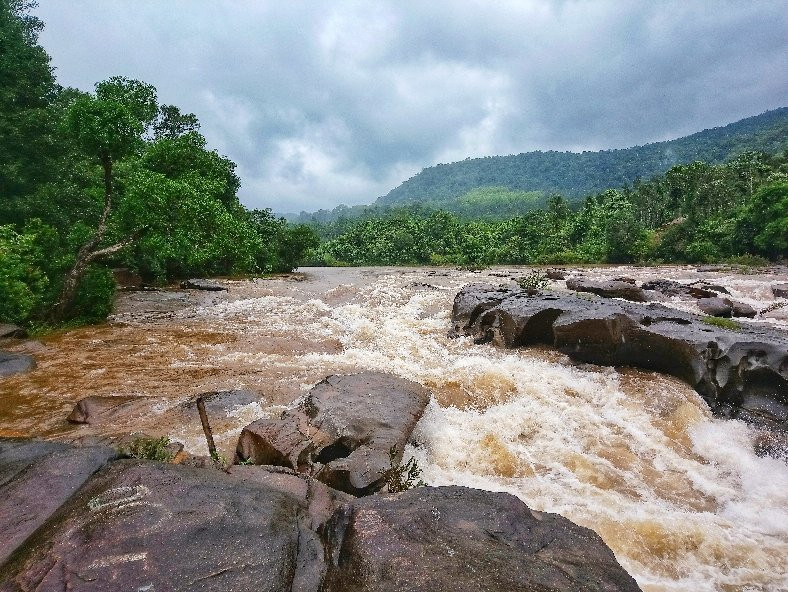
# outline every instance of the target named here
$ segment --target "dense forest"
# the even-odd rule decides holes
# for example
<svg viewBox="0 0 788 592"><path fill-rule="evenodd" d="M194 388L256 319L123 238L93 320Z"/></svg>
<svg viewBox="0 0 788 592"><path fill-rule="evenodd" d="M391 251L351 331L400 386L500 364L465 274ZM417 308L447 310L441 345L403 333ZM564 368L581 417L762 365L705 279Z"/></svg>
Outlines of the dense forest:
<svg viewBox="0 0 788 592"><path fill-rule="evenodd" d="M664 173L673 166L698 161L714 164L721 164L746 152L777 153L785 149L788 136L788 106L717 128L706 130L674 140L615 150L589 151L578 153L550 151L478 158L426 168L394 189L371 205L339 206L333 209L287 216L291 221L326 223L342 218L383 215L391 207L416 204L435 210L449 211L466 218L479 217L502 219L545 205L548 194L561 194L571 203L613 187L621 187Z"/></svg>
<svg viewBox="0 0 788 592"><path fill-rule="evenodd" d="M186 276L260 273L293 270L306 249L317 245L315 236L307 227L290 225L267 210L247 211L238 201L239 182L234 163L208 148L195 115L158 101L155 87L140 81L117 76L97 83L93 93L58 86L47 54L37 41L43 23L29 12L34 4L23 0L0 0L0 260L0 321L33 324L101 320L110 312L115 287L110 268L124 267L140 273L149 283L167 283Z"/></svg>
<svg viewBox="0 0 788 592"><path fill-rule="evenodd" d="M672 167L667 173L622 189L606 189L574 205L558 194L549 197L545 206L505 220L466 219L449 212L416 205L390 209L381 214L354 219L347 218L314 226L325 240L312 254L312 263L366 265L427 264L486 265L493 264L709 262L724 260L780 259L788 256L788 151L776 156L760 152L747 152L722 165L713 165L700 161Z"/></svg>

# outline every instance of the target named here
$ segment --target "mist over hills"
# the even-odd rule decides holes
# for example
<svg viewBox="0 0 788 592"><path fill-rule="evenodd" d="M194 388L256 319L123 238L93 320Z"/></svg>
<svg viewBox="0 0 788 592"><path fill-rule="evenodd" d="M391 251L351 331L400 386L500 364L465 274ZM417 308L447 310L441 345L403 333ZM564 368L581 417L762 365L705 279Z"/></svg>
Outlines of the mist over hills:
<svg viewBox="0 0 788 592"><path fill-rule="evenodd" d="M406 206L448 210L463 216L474 217L479 215L510 216L541 206L548 195L558 193L573 201L609 188L621 187L663 173L675 165L698 161L720 164L746 151L777 153L788 148L788 107L782 107L720 127L708 129L681 138L622 149L580 152L538 151L505 156L489 156L427 167L370 205L340 206L331 210L285 215L290 220L301 222L327 222L338 218L375 214L390 208Z"/></svg>

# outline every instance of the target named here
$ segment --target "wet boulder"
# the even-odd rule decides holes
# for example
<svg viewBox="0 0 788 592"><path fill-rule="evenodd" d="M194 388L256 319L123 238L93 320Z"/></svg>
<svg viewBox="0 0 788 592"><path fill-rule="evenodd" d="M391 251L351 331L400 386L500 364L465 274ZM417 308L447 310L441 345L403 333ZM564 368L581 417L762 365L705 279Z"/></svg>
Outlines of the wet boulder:
<svg viewBox="0 0 788 592"><path fill-rule="evenodd" d="M705 314L717 317L724 317L728 318L732 316L732 305L730 300L717 297L711 297L709 298L702 298L698 299L697 304L698 308Z"/></svg>
<svg viewBox="0 0 788 592"><path fill-rule="evenodd" d="M407 590L411 592L464 591L627 592L640 590L634 579L620 566L613 553L593 531L579 526L558 515L532 511L522 501L511 495L452 486L416 488L400 494L373 496L354 501L338 558L338 568L330 574L328 590L348 592Z"/></svg>
<svg viewBox="0 0 788 592"><path fill-rule="evenodd" d="M401 460L403 449L429 401L430 393L418 384L386 373L364 372L359 374L330 376L313 387L299 407L287 411L278 419L261 419L244 428L239 439L236 453L239 460L260 464L284 466L310 474L334 488L356 495L366 495L382 488L384 484L383 474L391 465L390 451L395 450L395 461Z"/></svg>
<svg viewBox="0 0 788 592"><path fill-rule="evenodd" d="M455 298L452 334L472 336L477 343L492 342L505 348L538 344L552 345L577 361L612 366L631 366L664 372L685 381L695 389L718 415L741 418L771 428L786 429L788 419L788 335L780 330L759 326L742 327L736 330L710 325L699 316L652 303L647 305L610 300L586 300L575 295L560 296L556 295L529 296L520 289L473 285L463 289Z"/></svg>
<svg viewBox="0 0 788 592"><path fill-rule="evenodd" d="M784 298L788 298L788 283L780 283L774 284L771 287L772 292L775 297Z"/></svg>
<svg viewBox="0 0 788 592"><path fill-rule="evenodd" d="M180 287L186 289L209 291L227 291L226 287L211 281L203 279L189 279L180 283Z"/></svg>
<svg viewBox="0 0 788 592"><path fill-rule="evenodd" d="M25 338L28 334L26 330L14 324L0 324L0 339L13 338Z"/></svg>
<svg viewBox="0 0 788 592"><path fill-rule="evenodd" d="M4 571L2 565L15 550L88 480L91 476L108 462L117 457L116 451L104 446L77 448L62 443L9 439L0 439L0 531L3 535L0 539L0 574Z"/></svg>
<svg viewBox="0 0 788 592"><path fill-rule="evenodd" d="M566 270L560 269L549 269L545 271L545 277L551 280L562 280L566 279L567 274Z"/></svg>
<svg viewBox="0 0 788 592"><path fill-rule="evenodd" d="M632 301L641 302L645 302L647 297L643 289L627 281L614 280L606 281L595 281L586 279L582 278L571 278L566 281L566 285L569 290L592 293L607 298L619 298Z"/></svg>
<svg viewBox="0 0 788 592"><path fill-rule="evenodd" d="M35 360L32 356L24 354L0 351L0 377L26 372L35 368L36 364Z"/></svg>
<svg viewBox="0 0 788 592"><path fill-rule="evenodd" d="M753 318L756 316L757 312L753 307L745 303L737 301L731 300L732 314L733 317Z"/></svg>
<svg viewBox="0 0 788 592"><path fill-rule="evenodd" d="M146 414L150 409L152 399L148 397L134 396L101 396L93 395L80 399L67 418L70 423L97 425L105 425L117 423L131 415L138 415Z"/></svg>

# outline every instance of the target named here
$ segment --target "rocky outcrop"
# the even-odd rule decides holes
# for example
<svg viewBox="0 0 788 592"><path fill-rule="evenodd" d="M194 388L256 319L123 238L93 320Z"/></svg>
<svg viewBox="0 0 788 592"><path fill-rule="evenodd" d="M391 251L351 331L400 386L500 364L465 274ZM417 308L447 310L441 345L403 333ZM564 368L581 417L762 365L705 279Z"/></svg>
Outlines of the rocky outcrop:
<svg viewBox="0 0 788 592"><path fill-rule="evenodd" d="M771 286L772 293L775 297L784 298L788 298L788 283L778 283L780 284L775 284Z"/></svg>
<svg viewBox="0 0 788 592"><path fill-rule="evenodd" d="M14 374L30 371L36 367L35 359L30 355L8 352L4 351L0 351L0 377L7 376Z"/></svg>
<svg viewBox="0 0 788 592"><path fill-rule="evenodd" d="M239 460L262 464L284 466L309 474L337 489L356 495L366 495L383 488L383 472L391 466L390 451L396 449L395 458L399 462L405 445L431 397L429 392L418 384L385 373L365 372L346 376L330 376L315 386L296 409L288 410L278 419L261 419L244 428L238 441L237 454Z"/></svg>
<svg viewBox="0 0 788 592"><path fill-rule="evenodd" d="M615 280L603 281L594 281L583 278L571 278L566 281L566 285L569 290L592 293L607 298L621 298L627 300L638 302L644 302L648 300L647 296L643 290L632 283L628 281Z"/></svg>
<svg viewBox="0 0 788 592"><path fill-rule="evenodd" d="M25 338L28 334L26 330L14 324L0 324L0 339L15 338Z"/></svg>
<svg viewBox="0 0 788 592"><path fill-rule="evenodd" d="M664 372L684 380L703 396L715 413L729 417L736 417L772 428L786 429L788 420L788 335L778 330L752 326L731 330L707 324L702 317L651 303L647 305L608 300L589 301L574 295L565 296L549 295L530 297L522 291L506 287L477 284L467 286L455 297L452 335L470 335L479 343L491 341L506 348L541 343L552 345L578 361L606 365L632 366Z"/></svg>
<svg viewBox="0 0 788 592"><path fill-rule="evenodd" d="M2 521L4 535L11 533L0 545L0 590L99 592L134 590L269 592L367 592L387 590L479 592L496 590L560 592L635 591L639 589L598 536L557 515L534 512L513 496L458 487L420 488L399 494L355 499L302 474L276 467L232 466L227 472L136 460L112 460L99 449L77 449L58 444L29 442L10 446L0 440L0 520L24 527L19 536ZM55 483L55 496L49 486L68 473L64 484ZM29 510L42 508L35 516Z"/></svg>
<svg viewBox="0 0 788 592"><path fill-rule="evenodd" d="M418 488L396 495L372 496L355 501L338 555L338 569L331 574L330 589L351 592L406 590L413 592L456 591L614 591L623 592L640 590L635 581L618 564L613 553L593 531L579 526L558 515L532 511L523 502L509 494L455 487Z"/></svg>
<svg viewBox="0 0 788 592"><path fill-rule="evenodd" d="M204 279L189 279L180 283L180 288L208 291L227 291L226 287Z"/></svg>

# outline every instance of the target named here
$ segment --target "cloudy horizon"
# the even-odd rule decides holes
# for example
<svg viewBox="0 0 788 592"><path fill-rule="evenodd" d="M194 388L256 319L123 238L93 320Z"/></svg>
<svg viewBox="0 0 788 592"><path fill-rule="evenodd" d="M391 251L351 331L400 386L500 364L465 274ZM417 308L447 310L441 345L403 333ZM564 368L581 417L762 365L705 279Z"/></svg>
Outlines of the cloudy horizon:
<svg viewBox="0 0 788 592"><path fill-rule="evenodd" d="M425 167L472 157L542 150L591 150L618 148L675 138L785 106L788 87L783 65L788 62L786 2L585 2L572 0L505 2L382 2L338 1L333 3L121 0L40 1L34 13L46 23L40 41L52 58L59 84L90 90L95 82L116 75L138 78L157 86L160 101L197 114L209 145L236 162L243 184L239 194L245 205L292 212L371 202Z"/></svg>

